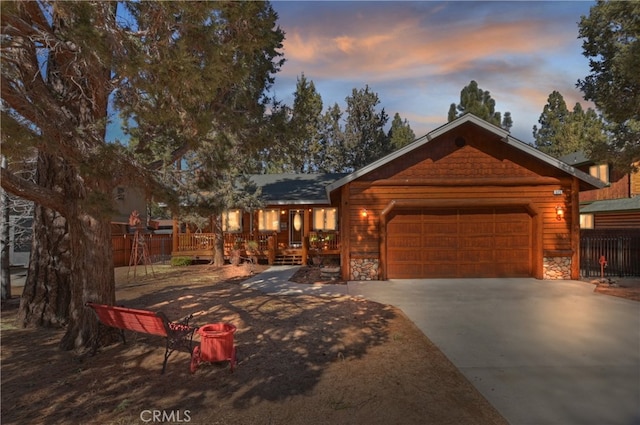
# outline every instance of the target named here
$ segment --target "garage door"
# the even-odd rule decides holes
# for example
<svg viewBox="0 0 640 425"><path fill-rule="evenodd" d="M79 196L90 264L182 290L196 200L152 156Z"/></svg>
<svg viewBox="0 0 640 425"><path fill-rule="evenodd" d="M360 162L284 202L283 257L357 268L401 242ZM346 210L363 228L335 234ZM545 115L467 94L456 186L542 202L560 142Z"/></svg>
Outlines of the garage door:
<svg viewBox="0 0 640 425"><path fill-rule="evenodd" d="M400 210L392 213L387 224L387 278L442 278L465 277L526 277L532 274L532 218L523 208L505 208L465 209L455 209L422 209Z"/></svg>

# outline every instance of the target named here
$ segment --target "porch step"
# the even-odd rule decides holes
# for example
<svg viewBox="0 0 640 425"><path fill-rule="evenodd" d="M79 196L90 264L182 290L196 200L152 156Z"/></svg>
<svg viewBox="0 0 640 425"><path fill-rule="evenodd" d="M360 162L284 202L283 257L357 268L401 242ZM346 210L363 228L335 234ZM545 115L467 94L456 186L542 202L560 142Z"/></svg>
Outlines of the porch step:
<svg viewBox="0 0 640 425"><path fill-rule="evenodd" d="M302 256L300 255L277 255L274 262L274 265L302 265Z"/></svg>

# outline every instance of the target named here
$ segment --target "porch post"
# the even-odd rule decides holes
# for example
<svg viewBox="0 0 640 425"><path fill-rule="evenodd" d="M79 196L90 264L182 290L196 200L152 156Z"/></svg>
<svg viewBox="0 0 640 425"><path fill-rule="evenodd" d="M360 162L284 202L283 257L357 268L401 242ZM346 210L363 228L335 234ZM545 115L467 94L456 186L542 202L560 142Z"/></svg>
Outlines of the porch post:
<svg viewBox="0 0 640 425"><path fill-rule="evenodd" d="M174 215L172 223L172 252L176 252L177 254L179 247L179 226L177 218Z"/></svg>
<svg viewBox="0 0 640 425"><path fill-rule="evenodd" d="M571 229L570 227L572 253L571 262L571 279L575 280L579 280L580 276L580 223L579 200L579 182L577 177L573 177L572 182L570 204L571 202Z"/></svg>
<svg viewBox="0 0 640 425"><path fill-rule="evenodd" d="M303 266L308 264L308 260L309 239L310 225L310 214L308 208L303 208L303 226L302 249L302 262Z"/></svg>

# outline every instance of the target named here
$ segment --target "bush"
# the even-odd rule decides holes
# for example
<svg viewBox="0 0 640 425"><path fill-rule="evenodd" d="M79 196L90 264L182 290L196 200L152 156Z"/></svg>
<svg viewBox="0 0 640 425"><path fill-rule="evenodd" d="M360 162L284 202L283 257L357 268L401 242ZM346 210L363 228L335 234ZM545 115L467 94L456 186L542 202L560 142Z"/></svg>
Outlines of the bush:
<svg viewBox="0 0 640 425"><path fill-rule="evenodd" d="M189 257L172 257L171 260L171 266L174 267L184 266L188 266L192 264L192 259Z"/></svg>

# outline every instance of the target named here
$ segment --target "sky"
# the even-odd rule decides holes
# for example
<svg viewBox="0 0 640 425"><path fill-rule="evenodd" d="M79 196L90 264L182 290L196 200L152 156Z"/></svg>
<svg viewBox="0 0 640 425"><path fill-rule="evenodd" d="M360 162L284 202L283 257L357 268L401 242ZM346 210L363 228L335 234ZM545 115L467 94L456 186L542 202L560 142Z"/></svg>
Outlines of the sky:
<svg viewBox="0 0 640 425"><path fill-rule="evenodd" d="M278 24L285 33L283 51L286 62L276 75L271 94L291 107L297 79L302 75L313 82L322 99L325 110L336 103L344 110L346 106L345 98L355 89L363 89L367 86L378 95L380 109L384 108L389 117L389 125L396 112L409 123L417 138L446 123L450 104L460 102L460 91L473 80L495 100L497 112L510 112L514 123L510 134L527 143L533 143L532 127L536 125L551 92L555 90L561 93L570 109L579 101L584 109L595 106L585 100L576 86L578 79L584 79L589 73L588 59L582 55L582 40L578 38L578 22L596 2L572 1L468 1L437 2L433 1L400 2L396 1L272 1L272 6L278 14Z"/></svg>

